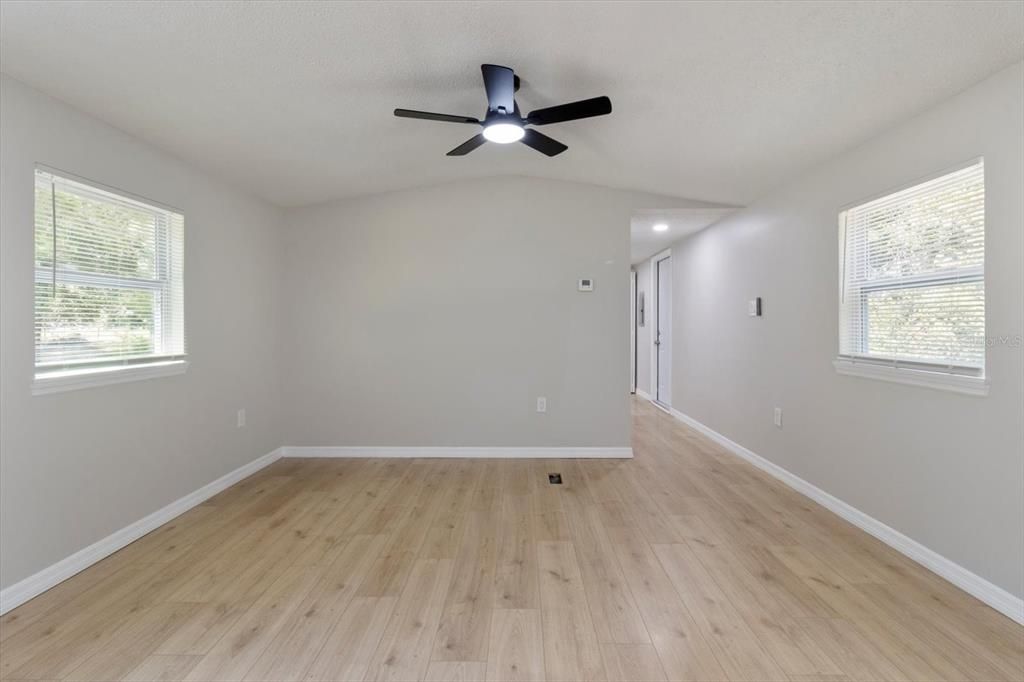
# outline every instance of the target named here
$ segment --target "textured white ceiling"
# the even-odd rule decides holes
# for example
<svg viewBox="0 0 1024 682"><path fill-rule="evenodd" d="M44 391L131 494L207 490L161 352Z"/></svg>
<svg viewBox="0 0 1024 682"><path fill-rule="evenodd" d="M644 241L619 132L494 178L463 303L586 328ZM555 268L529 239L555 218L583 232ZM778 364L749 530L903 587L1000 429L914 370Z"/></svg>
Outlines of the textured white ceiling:
<svg viewBox="0 0 1024 682"><path fill-rule="evenodd" d="M0 69L276 203L294 205L480 175L518 174L573 180L741 205L800 171L1022 58L1024 3L1019 2L567 3L285 2L4 2L0 3ZM393 118L392 108L404 107L478 116L486 109L478 68L483 61L513 66L524 80L519 99L524 111L606 93L615 104L612 116L544 128L571 148L552 160L519 145L487 145L465 158L447 158L444 153L477 132L473 127Z"/></svg>
<svg viewBox="0 0 1024 682"><path fill-rule="evenodd" d="M736 208L713 208L642 209L635 211L631 221L631 263L635 264L656 254L683 237L705 228L733 213ZM660 223L669 227L665 232L655 232L653 226Z"/></svg>

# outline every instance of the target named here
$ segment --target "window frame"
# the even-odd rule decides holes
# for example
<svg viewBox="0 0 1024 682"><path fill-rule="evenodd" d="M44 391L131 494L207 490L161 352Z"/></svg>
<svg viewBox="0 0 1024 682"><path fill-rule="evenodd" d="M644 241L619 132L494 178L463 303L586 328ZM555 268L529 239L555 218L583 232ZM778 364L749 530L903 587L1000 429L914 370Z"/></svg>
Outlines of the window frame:
<svg viewBox="0 0 1024 682"><path fill-rule="evenodd" d="M184 211L174 207L52 167L36 163L33 173L33 204L39 174L47 174L96 192L96 199L104 200L108 194L155 213L154 240L166 246L155 250L155 277L151 279L97 272L82 271L63 267L55 260L52 266L40 265L36 260L36 246L33 240L33 292L39 283L62 283L116 290L153 292L153 336L157 352L143 355L125 356L113 359L90 358L44 363L37 362L37 343L33 338L33 370L32 395L39 395L184 373L188 366L186 346L180 353L164 352L172 339L173 328L165 322L174 303L169 293L177 286L164 252L170 247L171 231L167 213L180 215L182 223L181 252L184 253ZM184 301L181 301L181 336L184 345ZM179 292L184 293L184 270L182 266ZM33 301L33 320L38 315Z"/></svg>
<svg viewBox="0 0 1024 682"><path fill-rule="evenodd" d="M987 360L987 347L984 343L982 367L868 354L865 346L869 335L867 307L869 293L977 283L985 284L985 271L984 258L982 264L963 268L952 268L915 276L890 278L859 285L856 292L861 312L859 316L860 328L854 333L859 351L843 353L843 337L847 335L851 320L846 319L846 297L850 295L846 273L848 247L846 217L849 211L979 164L982 164L982 182L985 182L983 157L976 158L842 207L838 212L839 270L839 351L832 364L838 374L880 380L979 396L987 396L989 385L986 372Z"/></svg>

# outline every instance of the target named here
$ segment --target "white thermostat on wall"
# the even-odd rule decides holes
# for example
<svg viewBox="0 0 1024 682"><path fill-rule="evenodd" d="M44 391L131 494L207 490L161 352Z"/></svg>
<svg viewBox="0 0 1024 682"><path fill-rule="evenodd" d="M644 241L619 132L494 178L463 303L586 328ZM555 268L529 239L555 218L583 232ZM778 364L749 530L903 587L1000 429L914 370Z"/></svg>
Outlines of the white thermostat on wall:
<svg viewBox="0 0 1024 682"><path fill-rule="evenodd" d="M593 280L589 278L582 278L578 280L578 291L584 292L588 292L593 291Z"/></svg>

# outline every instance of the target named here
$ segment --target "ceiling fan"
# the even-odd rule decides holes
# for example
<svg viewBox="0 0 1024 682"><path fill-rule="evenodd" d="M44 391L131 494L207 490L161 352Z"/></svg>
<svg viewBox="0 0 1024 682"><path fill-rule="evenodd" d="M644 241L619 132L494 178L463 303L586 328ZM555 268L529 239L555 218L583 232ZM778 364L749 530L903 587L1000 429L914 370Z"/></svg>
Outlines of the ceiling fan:
<svg viewBox="0 0 1024 682"><path fill-rule="evenodd" d="M531 111L524 119L513 95L519 89L520 81L511 68L484 63L481 67L488 103L488 108L483 120L471 117L418 111L398 108L394 110L394 116L457 123L482 125L483 131L447 153L448 156L461 156L469 153L488 141L503 144L519 141L548 156L555 156L565 151L567 146L527 126L539 126L609 114L612 110L610 98L603 96Z"/></svg>

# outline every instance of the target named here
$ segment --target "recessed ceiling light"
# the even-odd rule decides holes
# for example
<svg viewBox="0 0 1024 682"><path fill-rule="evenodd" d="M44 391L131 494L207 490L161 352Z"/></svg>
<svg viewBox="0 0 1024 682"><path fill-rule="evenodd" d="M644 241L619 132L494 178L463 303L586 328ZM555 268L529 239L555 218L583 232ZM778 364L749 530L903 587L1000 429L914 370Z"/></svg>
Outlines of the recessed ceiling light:
<svg viewBox="0 0 1024 682"><path fill-rule="evenodd" d="M664 232L668 230L668 225L663 223L660 223L653 225L653 230L656 232Z"/></svg>
<svg viewBox="0 0 1024 682"><path fill-rule="evenodd" d="M524 136L524 129L520 126L509 123L496 123L485 127L483 131L483 136L489 141L501 144L506 144L518 141Z"/></svg>

